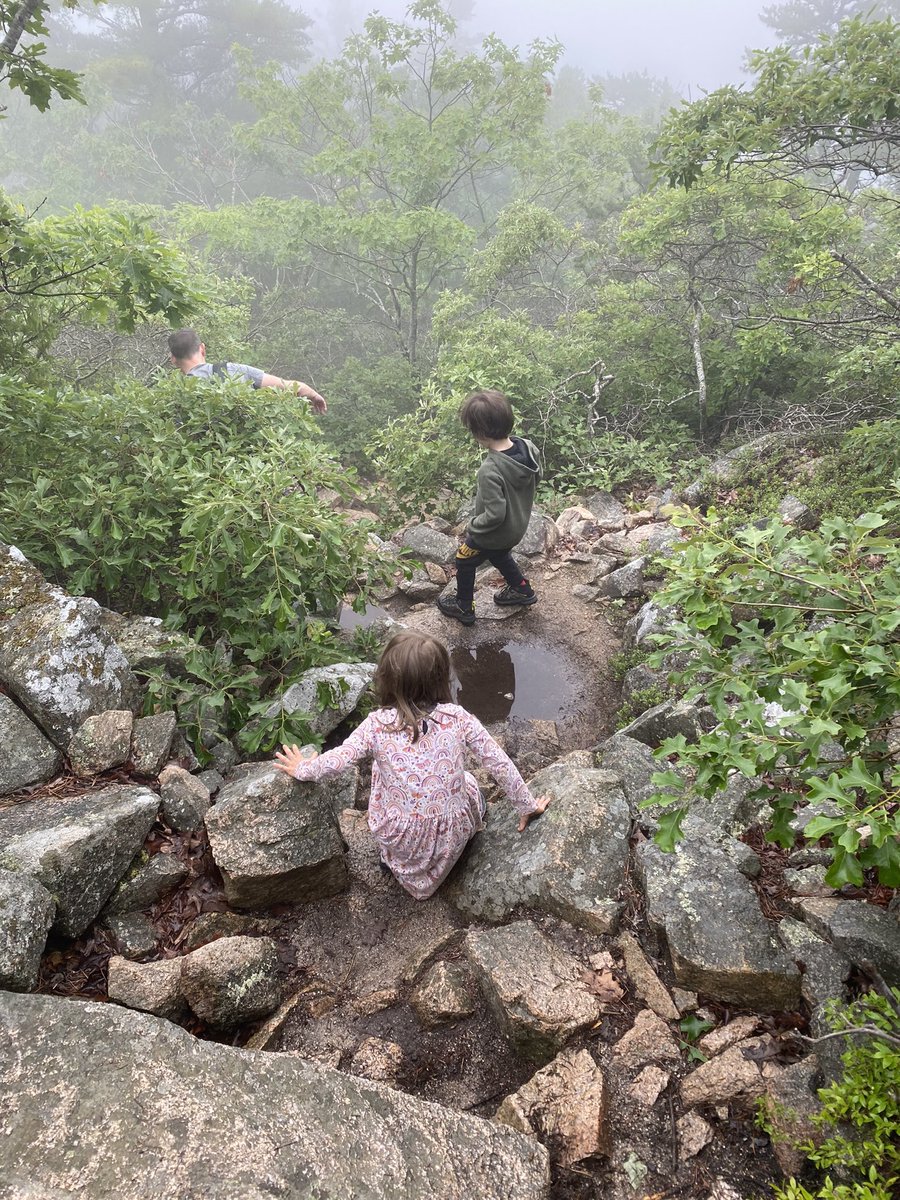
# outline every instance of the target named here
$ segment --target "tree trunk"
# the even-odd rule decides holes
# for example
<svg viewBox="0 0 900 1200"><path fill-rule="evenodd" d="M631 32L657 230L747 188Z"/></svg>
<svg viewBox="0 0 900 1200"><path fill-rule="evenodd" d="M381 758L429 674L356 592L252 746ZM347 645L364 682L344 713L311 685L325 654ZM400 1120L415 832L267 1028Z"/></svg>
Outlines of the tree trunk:
<svg viewBox="0 0 900 1200"><path fill-rule="evenodd" d="M707 431L708 418L707 403L707 384L700 337L701 314L702 310L699 300L692 295L691 300L693 310L692 333L692 345L698 388L698 408L701 439L705 440Z"/></svg>
<svg viewBox="0 0 900 1200"><path fill-rule="evenodd" d="M15 51L28 23L42 7L44 0L23 0L16 13L10 22L7 32L0 47L0 54L10 55Z"/></svg>

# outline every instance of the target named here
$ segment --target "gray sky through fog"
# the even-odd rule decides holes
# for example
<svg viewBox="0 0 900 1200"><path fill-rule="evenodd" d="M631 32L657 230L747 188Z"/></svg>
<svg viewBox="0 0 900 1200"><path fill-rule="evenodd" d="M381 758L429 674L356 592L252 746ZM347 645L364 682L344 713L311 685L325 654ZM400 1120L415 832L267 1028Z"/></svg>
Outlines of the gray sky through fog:
<svg viewBox="0 0 900 1200"><path fill-rule="evenodd" d="M695 99L699 88L709 89L742 79L742 64L746 48L772 44L775 35L758 20L758 12L766 0L514 0L475 0L474 5L461 0L456 9L474 8L474 17L463 26L467 35L496 32L508 43L524 46L536 37L557 37L565 46L564 61L581 67L590 75L645 70L691 90ZM404 15L408 0L309 0L301 5L317 21L314 33L319 46L331 54L337 49L340 34L360 26L365 15L375 9L396 20Z"/></svg>

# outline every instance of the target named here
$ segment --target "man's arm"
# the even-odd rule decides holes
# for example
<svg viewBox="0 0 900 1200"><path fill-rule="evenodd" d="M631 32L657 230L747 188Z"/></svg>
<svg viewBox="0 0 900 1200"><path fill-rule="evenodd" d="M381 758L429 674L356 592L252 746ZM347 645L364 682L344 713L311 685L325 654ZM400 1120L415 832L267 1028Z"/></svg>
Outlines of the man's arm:
<svg viewBox="0 0 900 1200"><path fill-rule="evenodd" d="M317 412L322 413L327 412L327 404L324 398L315 389L300 381L286 379L263 372L259 385L261 387L288 390L301 397L309 400L312 408Z"/></svg>

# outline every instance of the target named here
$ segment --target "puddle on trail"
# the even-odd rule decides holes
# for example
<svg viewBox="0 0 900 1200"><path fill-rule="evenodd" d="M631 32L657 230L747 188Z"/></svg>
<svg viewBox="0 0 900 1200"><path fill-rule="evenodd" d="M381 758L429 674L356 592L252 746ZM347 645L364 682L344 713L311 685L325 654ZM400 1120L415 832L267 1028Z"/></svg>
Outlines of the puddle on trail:
<svg viewBox="0 0 900 1200"><path fill-rule="evenodd" d="M454 700L488 725L494 725L513 717L525 720L533 719L555 721L564 716L576 700L578 668L557 651L525 642L509 641L484 643L473 647L459 646L451 649Z"/></svg>
<svg viewBox="0 0 900 1200"><path fill-rule="evenodd" d="M386 618L390 619L388 613L382 608L373 605L367 606L363 612L355 612L349 604L343 602L338 617L338 624L340 629L346 632L351 632L358 628L368 628L378 621Z"/></svg>

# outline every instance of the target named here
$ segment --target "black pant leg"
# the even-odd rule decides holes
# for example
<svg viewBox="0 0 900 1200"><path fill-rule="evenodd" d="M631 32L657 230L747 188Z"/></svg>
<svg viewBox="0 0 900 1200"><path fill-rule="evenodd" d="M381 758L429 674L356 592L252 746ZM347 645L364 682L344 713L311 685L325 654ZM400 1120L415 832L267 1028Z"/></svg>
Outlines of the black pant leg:
<svg viewBox="0 0 900 1200"><path fill-rule="evenodd" d="M487 552L471 545L465 540L460 544L455 558L457 594L458 602L461 607L468 608L472 606L474 597L474 588L476 569L488 556Z"/></svg>
<svg viewBox="0 0 900 1200"><path fill-rule="evenodd" d="M493 566L502 574L508 585L520 591L530 590L530 584L509 550L487 552L487 557Z"/></svg>

